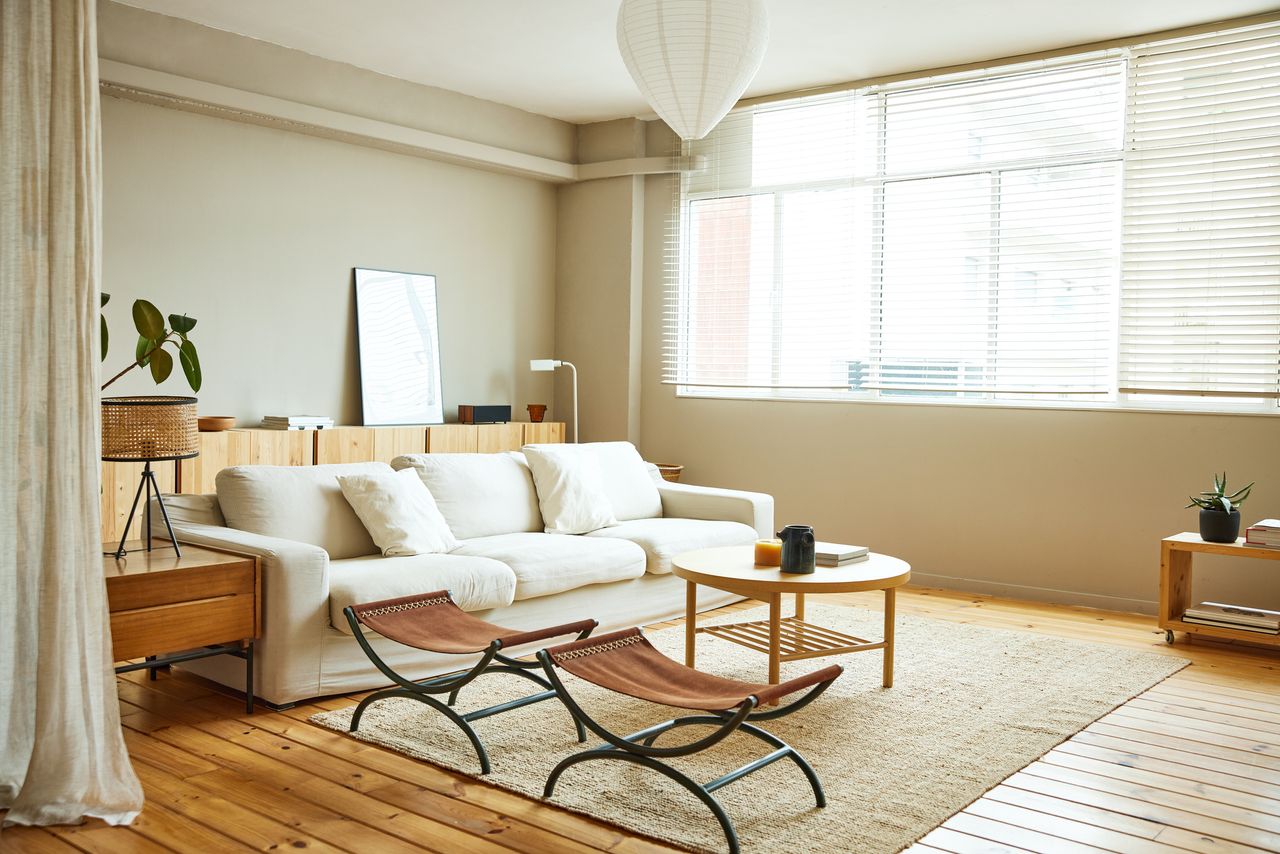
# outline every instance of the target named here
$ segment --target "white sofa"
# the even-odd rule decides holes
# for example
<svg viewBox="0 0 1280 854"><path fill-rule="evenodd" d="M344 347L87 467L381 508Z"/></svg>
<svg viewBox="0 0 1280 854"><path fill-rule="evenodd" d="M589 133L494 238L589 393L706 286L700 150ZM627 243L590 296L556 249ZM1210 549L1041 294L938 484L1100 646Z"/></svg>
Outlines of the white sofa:
<svg viewBox="0 0 1280 854"><path fill-rule="evenodd" d="M683 614L685 583L671 574L670 557L690 549L750 542L773 532L773 501L769 495L668 483L626 443L583 445L596 457L618 524L583 535L545 534L534 482L523 454L423 454L396 458L394 468L416 468L461 544L449 553L383 558L342 494L337 475L391 471L384 462L294 467L246 466L224 469L217 477L217 495L167 495L166 502L178 541L259 555L263 571L263 633L256 646L255 695L274 705L371 688L386 683L357 645L341 612L346 605L449 588L460 606L482 618L520 629L584 618L598 619L600 632L668 619ZM417 679L467 666L470 658L426 653L374 637L377 651L405 676ZM183 664L192 671L241 690L244 663L222 656ZM715 608L739 597L700 587L699 610Z"/></svg>

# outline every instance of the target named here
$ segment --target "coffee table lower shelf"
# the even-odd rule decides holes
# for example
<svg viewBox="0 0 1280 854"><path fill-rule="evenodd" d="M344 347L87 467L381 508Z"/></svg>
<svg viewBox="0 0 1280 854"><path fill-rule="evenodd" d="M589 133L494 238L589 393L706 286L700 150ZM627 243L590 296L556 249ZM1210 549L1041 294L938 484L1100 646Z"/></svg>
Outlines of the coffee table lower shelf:
<svg viewBox="0 0 1280 854"><path fill-rule="evenodd" d="M885 641L874 641L849 635L807 622L795 616L780 619L779 661L783 662L862 651L885 649ZM770 653L770 624L768 620L698 626L696 631L718 637L765 654Z"/></svg>

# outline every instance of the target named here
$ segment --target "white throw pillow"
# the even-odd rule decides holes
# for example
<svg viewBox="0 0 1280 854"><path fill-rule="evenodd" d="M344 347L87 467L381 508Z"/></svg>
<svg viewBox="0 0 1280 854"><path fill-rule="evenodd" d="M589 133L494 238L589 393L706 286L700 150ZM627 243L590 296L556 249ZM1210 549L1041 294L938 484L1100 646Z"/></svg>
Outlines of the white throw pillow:
<svg viewBox="0 0 1280 854"><path fill-rule="evenodd" d="M662 506L660 493L647 465L633 445L625 441L583 443L584 449L595 457L601 475L603 487L610 501L613 513L619 521L662 517Z"/></svg>
<svg viewBox="0 0 1280 854"><path fill-rule="evenodd" d="M580 534L617 524L610 501L603 486L598 463L593 455L580 445L525 445L524 450L536 486L544 528L547 533Z"/></svg>
<svg viewBox="0 0 1280 854"><path fill-rule="evenodd" d="M404 556L448 552L459 545L430 492L412 468L393 473L337 477L342 493L385 556Z"/></svg>

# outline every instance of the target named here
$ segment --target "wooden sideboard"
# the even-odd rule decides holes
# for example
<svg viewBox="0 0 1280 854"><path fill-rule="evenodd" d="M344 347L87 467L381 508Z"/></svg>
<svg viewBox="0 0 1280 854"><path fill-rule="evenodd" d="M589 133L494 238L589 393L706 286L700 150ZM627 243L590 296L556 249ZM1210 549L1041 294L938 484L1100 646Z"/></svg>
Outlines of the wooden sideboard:
<svg viewBox="0 0 1280 854"><path fill-rule="evenodd" d="M453 424L405 427L369 427L345 426L313 431L287 431L246 428L199 434L200 452L197 457L177 462L161 462L152 464L162 491L189 494L213 493L217 471L233 465L304 465L372 461L389 462L398 455L413 453L490 453L520 449L524 444L564 442L565 426L563 422L514 422L499 424ZM102 462L101 525L102 542L119 542L141 474L143 464ZM143 538L141 511L127 533L129 541Z"/></svg>

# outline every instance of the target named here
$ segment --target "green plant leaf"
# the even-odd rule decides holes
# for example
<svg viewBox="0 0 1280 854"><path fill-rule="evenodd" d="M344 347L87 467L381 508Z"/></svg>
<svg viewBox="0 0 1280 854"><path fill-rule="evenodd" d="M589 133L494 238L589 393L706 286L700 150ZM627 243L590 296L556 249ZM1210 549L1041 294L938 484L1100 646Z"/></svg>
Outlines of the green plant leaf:
<svg viewBox="0 0 1280 854"><path fill-rule="evenodd" d="M100 340L101 360L104 362L108 354L109 338L107 324L105 318L100 315Z"/></svg>
<svg viewBox="0 0 1280 854"><path fill-rule="evenodd" d="M195 345L190 340L184 340L179 349L179 359L189 385L193 392L199 392L202 381L201 369Z"/></svg>
<svg viewBox="0 0 1280 854"><path fill-rule="evenodd" d="M170 328L175 332L184 336L196 325L197 320L184 315L169 314L169 320Z"/></svg>
<svg viewBox="0 0 1280 854"><path fill-rule="evenodd" d="M1248 496L1254 484L1252 482L1245 487L1229 496L1228 497L1237 505L1245 500Z"/></svg>
<svg viewBox="0 0 1280 854"><path fill-rule="evenodd" d="M105 292L100 292L100 308L105 306L110 300L110 294Z"/></svg>
<svg viewBox="0 0 1280 854"><path fill-rule="evenodd" d="M159 340L165 336L164 318L156 307L148 301L139 299L133 303L132 312L135 325L141 336L153 340Z"/></svg>
<svg viewBox="0 0 1280 854"><path fill-rule="evenodd" d="M162 383L170 375L173 365L173 360L169 353L163 349L157 349L152 354L150 360L150 366L153 379L157 384Z"/></svg>
<svg viewBox="0 0 1280 854"><path fill-rule="evenodd" d="M141 335L135 347L135 359L143 368L149 364L149 358L146 358L146 354L155 346L156 342Z"/></svg>
<svg viewBox="0 0 1280 854"><path fill-rule="evenodd" d="M1232 504L1230 500L1224 496L1218 499L1218 501L1224 511L1228 513L1232 512Z"/></svg>

